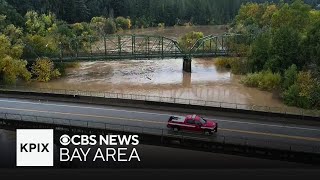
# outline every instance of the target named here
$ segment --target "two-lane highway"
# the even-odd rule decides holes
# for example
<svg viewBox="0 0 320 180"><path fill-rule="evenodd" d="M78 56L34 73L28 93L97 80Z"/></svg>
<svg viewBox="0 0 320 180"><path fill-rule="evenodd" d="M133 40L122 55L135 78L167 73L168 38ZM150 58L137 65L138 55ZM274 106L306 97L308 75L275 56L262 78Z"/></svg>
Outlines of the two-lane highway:
<svg viewBox="0 0 320 180"><path fill-rule="evenodd" d="M185 114L164 111L160 111L132 108L117 107L75 103L55 102L45 102L7 98L0 98L0 112L3 113L22 114L27 115L42 116L56 118L63 118L99 122L105 122L109 123L127 125L166 129L166 124L170 115L187 115ZM300 125L289 123L277 122L276 119L272 122L248 119L239 119L227 117L209 116L203 115L203 117L217 121L219 125L218 135L222 135L228 138L229 141L238 141L240 138L263 142L272 141L276 142L280 145L284 145L288 143L292 143L298 145L303 145L320 147L320 126Z"/></svg>

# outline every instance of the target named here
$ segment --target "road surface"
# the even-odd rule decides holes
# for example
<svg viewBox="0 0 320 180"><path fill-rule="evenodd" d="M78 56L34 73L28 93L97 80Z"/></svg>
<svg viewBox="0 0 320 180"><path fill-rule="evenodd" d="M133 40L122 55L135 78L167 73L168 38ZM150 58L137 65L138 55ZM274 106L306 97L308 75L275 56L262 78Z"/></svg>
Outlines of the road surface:
<svg viewBox="0 0 320 180"><path fill-rule="evenodd" d="M96 122L103 122L133 126L140 126L148 128L162 128L168 131L166 126L169 116L174 115L187 115L185 114L165 111L118 107L86 104L45 101L26 100L10 98L0 98L0 113L7 113L62 118L81 120ZM281 120L278 123L276 118L271 121L266 121L225 117L217 116L209 116L203 115L204 118L212 119L219 123L219 127L217 135L205 138L218 138L225 137L225 142L238 143L244 142L247 139L251 143L261 145L269 145L272 147L276 147L286 148L288 144L293 144L292 148L298 150L303 149L307 151L313 151L320 152L320 125L303 125ZM195 134L194 136L199 136Z"/></svg>

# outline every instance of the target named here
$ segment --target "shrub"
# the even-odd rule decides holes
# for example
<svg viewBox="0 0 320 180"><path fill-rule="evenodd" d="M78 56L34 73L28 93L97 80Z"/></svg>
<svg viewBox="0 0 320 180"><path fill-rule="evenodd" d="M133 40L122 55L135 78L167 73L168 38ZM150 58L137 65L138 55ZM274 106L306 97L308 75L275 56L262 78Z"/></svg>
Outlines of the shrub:
<svg viewBox="0 0 320 180"><path fill-rule="evenodd" d="M245 44L241 43L239 44L235 44L233 48L233 50L236 56L241 56L248 57L250 54L250 45Z"/></svg>
<svg viewBox="0 0 320 180"><path fill-rule="evenodd" d="M113 34L117 32L117 29L116 24L113 19L109 18L106 20L106 22L104 30L106 34Z"/></svg>
<svg viewBox="0 0 320 180"><path fill-rule="evenodd" d="M242 83L247 86L252 87L256 87L262 90L265 90L270 91L278 89L280 85L281 81L281 75L278 73L273 73L270 71L262 71L264 72L255 73L246 75L245 77L241 79L241 83Z"/></svg>
<svg viewBox="0 0 320 180"><path fill-rule="evenodd" d="M245 77L241 79L241 83L242 83L247 86L250 87L258 87L259 85L259 81L261 77L260 73L251 73L253 74L249 74L245 76Z"/></svg>
<svg viewBox="0 0 320 180"><path fill-rule="evenodd" d="M299 86L297 84L293 84L295 85L291 85L283 94L283 97L284 103L290 106L296 106L298 103L299 94L300 90L299 92Z"/></svg>
<svg viewBox="0 0 320 180"><path fill-rule="evenodd" d="M231 58L230 64L231 68L231 72L234 74L239 74L243 75L246 74L251 71L251 69L247 59L245 58Z"/></svg>
<svg viewBox="0 0 320 180"><path fill-rule="evenodd" d="M312 77L310 72L299 72L297 76L296 77L295 83L288 88L288 89L284 91L283 96L284 102L288 105L293 106L297 106L303 108L309 108L307 109L313 108L317 108L319 107L320 95L320 89L319 82L317 82L317 80Z"/></svg>
<svg viewBox="0 0 320 180"><path fill-rule="evenodd" d="M158 27L161 28L165 28L165 23L158 23Z"/></svg>
<svg viewBox="0 0 320 180"><path fill-rule="evenodd" d="M280 85L281 81L281 75L279 73L275 73L275 74L271 72L264 72L266 73L262 73L262 76L264 77L260 77L259 87L258 85L258 87L263 90L267 90L269 91L277 89Z"/></svg>
<svg viewBox="0 0 320 180"><path fill-rule="evenodd" d="M216 58L216 59L214 63L218 69L219 68L226 69L230 69L231 67L230 59L228 58Z"/></svg>
<svg viewBox="0 0 320 180"><path fill-rule="evenodd" d="M215 64L217 68L227 69L231 69L231 72L234 74L244 74L248 73L250 69L249 67L248 60L245 58L218 58L215 60Z"/></svg>
<svg viewBox="0 0 320 180"><path fill-rule="evenodd" d="M31 76L30 72L26 69L27 61L19 60L21 59L16 59L10 56L6 56L3 58L0 57L0 77L4 84L8 84L10 85L15 84L17 79L20 78L25 79L23 80L29 81Z"/></svg>
<svg viewBox="0 0 320 180"><path fill-rule="evenodd" d="M292 65L291 67L287 69L284 73L284 76L282 85L283 89L287 89L295 83L297 78L298 72L297 67L296 65Z"/></svg>
<svg viewBox="0 0 320 180"><path fill-rule="evenodd" d="M320 82L318 82L313 89L313 91L311 95L312 106L315 108L319 109L320 107Z"/></svg>
<svg viewBox="0 0 320 180"><path fill-rule="evenodd" d="M50 59L44 58L38 58L34 64L32 66L31 70L37 81L43 82L47 82L53 79L60 77L61 75L58 69L54 69L54 64Z"/></svg>
<svg viewBox="0 0 320 180"><path fill-rule="evenodd" d="M124 29L130 29L131 27L131 20L129 18L125 18L120 16L121 17L117 17L115 21L117 29L118 28L119 30L119 28Z"/></svg>
<svg viewBox="0 0 320 180"><path fill-rule="evenodd" d="M147 17L143 15L144 16L135 19L134 24L135 28L147 28L158 24L153 23L156 21L150 17Z"/></svg>

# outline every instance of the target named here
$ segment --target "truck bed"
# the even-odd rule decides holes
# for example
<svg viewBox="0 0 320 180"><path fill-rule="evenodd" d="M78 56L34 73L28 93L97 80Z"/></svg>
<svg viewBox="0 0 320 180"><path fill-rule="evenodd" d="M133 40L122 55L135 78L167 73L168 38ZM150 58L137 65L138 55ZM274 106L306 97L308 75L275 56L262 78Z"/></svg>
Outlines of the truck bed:
<svg viewBox="0 0 320 180"><path fill-rule="evenodd" d="M185 121L185 117L183 116L171 116L169 119L169 123L171 121L172 122L179 123L183 123Z"/></svg>

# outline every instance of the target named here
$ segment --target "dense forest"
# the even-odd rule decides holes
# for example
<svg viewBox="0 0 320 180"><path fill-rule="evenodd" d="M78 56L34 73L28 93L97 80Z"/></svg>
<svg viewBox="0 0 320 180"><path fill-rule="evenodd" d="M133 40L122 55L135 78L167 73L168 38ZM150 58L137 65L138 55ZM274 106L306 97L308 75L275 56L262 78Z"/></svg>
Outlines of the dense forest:
<svg viewBox="0 0 320 180"><path fill-rule="evenodd" d="M238 59L234 60L233 58L220 59L215 63L220 67L230 67L233 73L246 75L240 80L245 86L254 87L271 92L275 95L283 100L285 104L310 109L320 109L320 11L305 3L301 0L295 0L291 3L265 3L261 4L253 3L249 3L242 5L232 25L231 31L243 35L254 35L252 41L246 44L247 56L242 59Z"/></svg>
<svg viewBox="0 0 320 180"><path fill-rule="evenodd" d="M41 14L45 14L50 12L55 14L57 18L65 21L69 23L82 22L89 22L94 17L100 16L109 17L119 17L117 16L130 17L132 20L132 25L140 27L155 26L160 23L170 26L184 22L189 22L202 25L209 24L224 24L230 22L235 16L242 3L251 2L261 3L268 0L7 0L9 7L3 7L4 0L0 0L1 4L0 10L0 14L6 14L4 11L10 12L11 15L18 16L20 15L13 15L15 10L23 17L28 11L33 10ZM306 0L304 1L314 7L320 3L320 0ZM16 17L11 17L20 22L23 22ZM277 2L280 0L273 0L273 2Z"/></svg>

